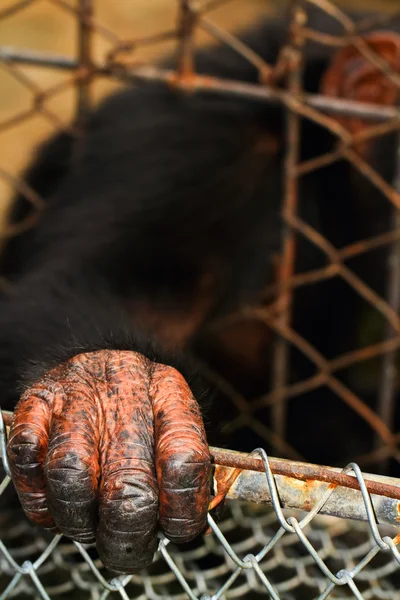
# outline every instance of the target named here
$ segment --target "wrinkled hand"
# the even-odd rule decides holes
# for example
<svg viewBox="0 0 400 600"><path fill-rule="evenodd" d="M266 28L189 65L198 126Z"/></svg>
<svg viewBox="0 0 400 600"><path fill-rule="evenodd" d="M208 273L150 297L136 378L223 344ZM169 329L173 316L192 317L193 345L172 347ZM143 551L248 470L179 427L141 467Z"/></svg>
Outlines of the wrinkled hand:
<svg viewBox="0 0 400 600"><path fill-rule="evenodd" d="M107 567L119 572L133 572L151 563L157 544L157 523L168 538L176 542L186 542L198 535L205 528L209 495L210 458L199 407L183 377L173 368L152 362L137 352L103 350L77 356L49 372L44 378L24 393L16 408L7 448L13 481L25 512L32 521L47 528L60 531L74 540L86 543L96 540L99 555Z"/></svg>

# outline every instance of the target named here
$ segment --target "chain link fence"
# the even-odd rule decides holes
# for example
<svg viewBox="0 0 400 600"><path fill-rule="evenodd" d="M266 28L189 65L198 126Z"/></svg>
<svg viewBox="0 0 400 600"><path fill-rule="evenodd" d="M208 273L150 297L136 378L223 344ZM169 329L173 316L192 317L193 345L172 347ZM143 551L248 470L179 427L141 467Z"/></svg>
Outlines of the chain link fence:
<svg viewBox="0 0 400 600"><path fill-rule="evenodd" d="M0 47L0 67L25 90L28 104L0 121L0 137L39 116L53 128L80 137L93 102L93 85L100 79L139 84L156 81L185 92L233 96L285 107L287 114L285 193L282 209L283 233L277 280L269 286L259 307L245 308L228 321L255 320L276 336L271 390L250 399L208 364L204 370L229 400L232 416L224 430L232 439L246 429L267 448L292 459L303 458L287 425L293 421L292 407L308 394L324 389L347 411L343 420L338 410L337 432L349 422L349 430L339 436L351 438L355 421L367 443L344 471L270 458L261 450L249 458L215 450L215 494L228 499L225 511L209 517L210 533L179 549L161 538L156 562L146 573L115 578L102 567L94 547L74 544L58 536L52 537L32 527L15 506L9 477L5 474L0 487L0 598L175 598L256 598L263 595L274 599L333 598L398 599L400 586L400 555L397 549L400 497L398 479L362 474L358 465L375 471L400 460L395 416L398 381L400 258L400 154L397 148L396 165L389 178L376 169L368 149L371 143L399 133L400 121L397 105L400 74L400 14L397 8L374 16L352 18L331 0L305 0L291 3L287 45L282 48L276 64L268 64L251 48L212 17L221 5L235 5L234 0L176 1L177 25L141 38L125 39L98 19L91 0L46 0L46 5L55 7L77 23L77 53L68 56L12 46ZM390 214L391 227L337 247L302 215L301 180L343 160L378 193ZM303 288L340 278L363 302L367 321L376 321L379 332L360 339L357 348L341 348L340 355L327 359L293 324L293 300ZM195 34L199 29L230 48L259 70L258 85L195 73ZM341 81L331 81L326 94L304 91L303 74L311 46L333 53L351 47L350 57L364 61L348 89L340 90ZM26 199L23 214L13 214L1 233L2 241L14 242L36 225L46 202L20 177L0 164L0 177L8 189ZM302 119L315 123L336 138L334 148L304 161L300 152ZM367 259L382 248L387 254L388 267L385 293L376 290L351 261ZM176 41L179 53L175 71L137 61L136 55L141 48ZM302 272L296 269L296 251L301 239L326 257L324 266ZM60 94L76 89L72 124L64 122L53 107ZM308 377L293 382L289 375L293 349L304 357L315 369ZM39 0L10 1L0 9L0 23L38 4ZM47 88L36 81L38 69L58 70L64 76ZM312 10L330 21L328 31L313 25ZM94 52L94 38L103 39L102 52ZM0 283L5 294L13 283L5 278ZM303 437L317 437L316 430L302 430ZM371 92L370 76L383 94ZM5 432L2 428L2 454L4 458Z"/></svg>
<svg viewBox="0 0 400 600"><path fill-rule="evenodd" d="M400 539L400 533L394 536L399 520L400 480L363 475L356 464L352 464L342 471L271 459L260 448L249 457L259 463L251 465L256 471L215 466L215 495L221 493L233 500L219 523L209 514L209 533L193 543L177 548L161 537L157 555L151 568L136 575L114 577L107 573L99 560L94 546L68 542L59 535L52 537L34 529L17 509L2 511L0 522L0 598L80 598L103 599L115 594L122 598L179 599L255 598L260 595L274 599L331 598L397 598L400 581L400 554L396 546ZM214 460L241 461L245 464L248 457L214 449ZM0 488L0 495L5 493L11 479L5 475ZM327 482L344 476L343 486ZM4 427L2 433L2 449L4 453L6 441ZM294 472L294 476L275 474L287 470ZM345 517L367 522L346 521ZM370 494L371 488L380 493Z"/></svg>

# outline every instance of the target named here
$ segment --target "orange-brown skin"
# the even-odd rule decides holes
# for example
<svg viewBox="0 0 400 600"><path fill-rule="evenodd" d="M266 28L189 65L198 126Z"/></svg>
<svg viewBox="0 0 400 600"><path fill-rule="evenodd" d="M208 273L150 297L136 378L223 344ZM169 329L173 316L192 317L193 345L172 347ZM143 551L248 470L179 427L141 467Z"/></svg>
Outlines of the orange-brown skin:
<svg viewBox="0 0 400 600"><path fill-rule="evenodd" d="M338 51L331 62L322 79L320 88L321 93L331 96L386 105L395 105L399 98L399 90L395 83L390 80L385 73L364 57L356 47L349 45ZM365 35L363 39L373 51L386 61L394 72L400 73L400 34L388 31L382 31ZM354 134L360 133L368 124L362 119L355 117L336 117L337 120ZM357 150L362 154L367 154L372 142L357 143Z"/></svg>
<svg viewBox="0 0 400 600"><path fill-rule="evenodd" d="M49 529L57 530L77 541L88 542L95 540L100 556L107 567L118 572L135 572L151 563L157 544L157 522L168 537L177 542L186 542L202 532L205 527L209 497L210 457L199 407L183 377L174 368L154 363L137 352L103 350L77 356L49 372L44 378L24 393L16 408L7 448L13 480L25 513L33 522Z"/></svg>

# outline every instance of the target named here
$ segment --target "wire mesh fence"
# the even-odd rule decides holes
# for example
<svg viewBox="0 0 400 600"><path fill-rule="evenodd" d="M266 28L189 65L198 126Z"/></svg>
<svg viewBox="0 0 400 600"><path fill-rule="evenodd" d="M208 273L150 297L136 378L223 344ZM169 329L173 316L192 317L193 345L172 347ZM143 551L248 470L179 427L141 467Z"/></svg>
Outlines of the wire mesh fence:
<svg viewBox="0 0 400 600"><path fill-rule="evenodd" d="M0 520L0 598L106 598L113 594L126 598L175 598L207 599L266 596L276 600L282 598L397 598L400 579L400 554L397 548L400 534L395 535L399 520L399 479L363 475L356 464L351 464L342 471L271 459L260 448L249 456L213 449L215 462L214 485L215 498L221 495L234 500L222 519L208 517L209 533L182 547L171 546L166 538L160 538L158 552L151 568L136 575L114 577L106 572L97 556L94 545L71 543L59 535L53 536L34 529L16 508L3 511ZM247 465L250 458L249 470L221 466L217 462ZM1 484L0 495L6 494L10 479L6 474ZM3 454L6 444L4 426L1 432ZM357 519L366 523L348 522L345 518ZM333 483L338 477L343 486ZM278 473L289 472L289 476Z"/></svg>
<svg viewBox="0 0 400 600"><path fill-rule="evenodd" d="M293 1L287 16L287 44L281 48L276 64L268 64L256 51L213 19L213 11L223 4L234 4L234 0L182 1L177 4L177 26L137 39L124 39L98 19L92 1L47 0L77 22L76 56L67 56L12 46L0 47L0 66L23 87L29 98L28 105L0 122L0 136L40 115L55 129L80 137L93 104L93 85L100 77L142 85L156 81L176 91L237 97L284 107L286 115L285 191L282 208L282 241L277 279L266 289L259 307L245 308L217 325L222 328L233 321L256 320L276 335L271 389L250 399L208 366L204 370L227 397L233 410L225 429L235 440L245 428L278 454L297 459L301 456L289 425L293 420L292 407L308 394L323 390L347 411L343 420L338 411L337 432L349 422L348 439L359 426L364 444L349 446L360 466L378 469L400 461L396 415L398 350L400 345L399 291L400 287L400 169L398 91L400 80L400 15L398 10L355 19L330 0ZM34 529L14 511L1 511L1 598L42 597L105 598L114 594L123 598L223 598L269 596L273 598L398 598L399 580L396 530L398 499L394 489L400 481L381 480L392 492L365 488L359 467L350 467L362 491L350 490L331 477L314 486L292 474L286 489L279 473L272 477L267 457L263 455L263 474L256 480L253 471L243 472L223 491L231 498L272 504L272 508L228 502L228 514L219 524L210 516L211 533L187 548L176 548L161 539L159 554L150 572L118 579L104 572L93 548L50 537ZM363 230L363 236L337 246L302 214L302 180L343 160L375 193L388 215L387 227ZM302 288L339 279L361 300L366 321L376 321L378 330L329 359L295 327L292 306ZM253 65L259 74L259 84L218 78L196 73L195 33L200 29ZM1 233L2 240L12 240L34 227L46 205L42 197L20 177L0 165L0 178L27 201L24 215L13 216ZM310 121L330 133L336 142L324 154L304 159L301 154L302 120ZM303 79L305 66L315 48L331 54L330 71L318 93L305 90ZM178 48L176 69L138 62L136 54L139 48L175 40ZM388 175L376 167L371 147L394 135L393 167ZM65 90L76 90L74 117L70 125L64 122L51 105ZM299 271L296 260L299 245L305 242L324 257L324 266ZM371 255L384 250L385 283L375 286L368 276ZM313 366L309 376L293 381L289 373L294 350ZM50 88L38 84L35 78L36 69L57 69L66 75ZM0 23L36 4L38 0L21 0L0 8ZM94 35L104 39L107 47L99 58L93 51ZM354 73L345 86L343 64L348 60L355 61ZM319 27L315 12L329 19L329 28ZM0 489L4 499L11 481L5 476ZM299 428L301 436L316 437L316 432ZM13 283L3 278L2 287L5 293ZM308 515L301 515L292 509L308 510ZM367 521L361 524L343 517Z"/></svg>

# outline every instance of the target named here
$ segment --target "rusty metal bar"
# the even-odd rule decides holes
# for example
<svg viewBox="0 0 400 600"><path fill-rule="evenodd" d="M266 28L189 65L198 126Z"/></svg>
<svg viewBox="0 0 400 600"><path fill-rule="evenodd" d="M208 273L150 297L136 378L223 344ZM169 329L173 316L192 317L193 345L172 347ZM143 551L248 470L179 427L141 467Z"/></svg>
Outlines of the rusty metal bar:
<svg viewBox="0 0 400 600"><path fill-rule="evenodd" d="M76 86L77 91L76 104L76 125L80 128L84 126L90 112L91 105L90 92L90 85L93 74L92 57L91 59L92 33L91 19L93 13L92 0L79 0L78 21L78 61L80 77L78 78Z"/></svg>
<svg viewBox="0 0 400 600"><path fill-rule="evenodd" d="M280 458L270 457L269 464L273 473L302 481L318 481L356 490L360 489L358 479L345 473L340 469ZM265 473L265 467L260 457L231 450L209 447L214 465L229 467L233 469L261 472ZM400 500L400 480L396 478L367 474L364 480L368 492L383 496Z"/></svg>
<svg viewBox="0 0 400 600"><path fill-rule="evenodd" d="M325 483L335 486L341 486L353 490L359 490L360 488L357 478L345 473L341 469L323 466L297 461L270 457L269 462L271 469L274 474L305 482L311 481ZM265 474L264 465L260 457L239 452L210 446L211 457L213 464L219 467L228 467L234 470L252 471ZM400 479L375 475L365 474L364 482L369 493L388 498L396 499L399 504L400 497ZM13 412L3 410L1 413L2 419L7 430L12 425ZM400 524L400 506L399 510L399 520Z"/></svg>
<svg viewBox="0 0 400 600"><path fill-rule="evenodd" d="M331 484L318 481L302 481L281 475L274 475L277 486L282 508L309 511L319 503ZM356 520L369 521L360 491L344 487L338 486L333 491L331 495L319 512L326 515ZM263 473L251 471L242 471L226 493L226 498L244 501L272 505L272 498ZM371 498L375 513L377 522L381 524L391 525L399 529L399 500L382 496L371 494ZM217 472L217 477L215 483L216 491L218 491L218 478L223 476L225 480L234 470L228 467L221 467Z"/></svg>
<svg viewBox="0 0 400 600"><path fill-rule="evenodd" d="M259 72L260 81L267 82L271 79L273 72L273 67L264 60L260 55L234 35L204 16L200 16L198 19L198 27L209 33L214 38L230 48L239 55L243 57L246 61L254 66Z"/></svg>
<svg viewBox="0 0 400 600"><path fill-rule="evenodd" d="M178 40L179 44L178 49L178 55L177 68L179 77L183 79L192 75L195 69L194 62L194 33L197 16L196 12L192 10L191 4L190 0L180 0L180 9L178 19Z"/></svg>
<svg viewBox="0 0 400 600"><path fill-rule="evenodd" d="M360 487L357 478L347 474L340 469L311 464L302 462L270 457L269 462L271 469L274 474L305 482L318 482L346 488L359 491ZM250 471L261 473L265 472L262 460L257 456L220 448L210 447L210 451L213 464L219 467L228 467L233 470ZM388 498L396 499L398 505L400 498L400 480L396 478L365 474L364 482L369 493ZM12 423L13 413L9 411L0 411L7 430ZM398 508L398 514L400 523L400 508Z"/></svg>
<svg viewBox="0 0 400 600"><path fill-rule="evenodd" d="M306 94L304 98L305 102L314 108L328 114L335 116L354 116L367 121L368 120L384 121L388 118L398 118L398 110L394 107L377 105L338 98L332 98L317 94ZM379 116L380 109L384 112Z"/></svg>
<svg viewBox="0 0 400 600"><path fill-rule="evenodd" d="M381 378L378 406L378 414L389 429L393 431L396 395L397 388L396 384L397 376L397 371L396 362L398 355L398 351L394 350L383 355L382 363ZM387 300L390 306L399 314L400 308L400 240L393 243L389 256L388 263L388 283ZM396 163L396 169L393 187L400 192L400 136L397 134ZM392 229L397 229L400 225L400 210L393 206L392 219ZM385 339L389 340L394 337L396 333L388 322L386 326ZM388 468L389 458L381 463L380 467L383 473ZM382 445L380 441L376 439L376 443L379 448Z"/></svg>
<svg viewBox="0 0 400 600"><path fill-rule="evenodd" d="M355 476L344 473L341 469L273 458L269 458L269 463L276 482L282 508L288 508L309 511L319 503L329 488L333 490L325 505L320 509L320 513L337 517L369 521L358 480ZM265 468L261 458L232 451L211 448L211 453L217 465L214 476L214 487L216 495L220 494L229 499L244 500L261 504L272 504L271 494L265 476ZM382 523L400 528L400 512L399 508L400 490L400 479L368 474L363 474L363 479L372 501L378 523Z"/></svg>
<svg viewBox="0 0 400 600"><path fill-rule="evenodd" d="M283 215L290 218L296 214L299 200L298 180L296 168L300 160L300 137L301 117L294 111L288 110L286 125L287 151L285 163L285 195L283 203ZM279 266L279 280L283 286L276 303L278 323L285 327L290 326L292 315L293 290L288 281L294 276L296 252L296 233L285 217L282 234L282 255ZM284 394L288 378L290 354L290 343L278 334L274 350L272 369L272 388L279 399L272 409L272 417L273 429L278 436L285 440L287 405ZM303 87L302 83L304 58L303 54L304 38L301 32L301 27L305 24L307 17L302 0L293 7L293 15L291 37L291 43L287 50L289 68L288 77L288 91L291 96L301 102Z"/></svg>
<svg viewBox="0 0 400 600"><path fill-rule="evenodd" d="M283 91L267 85L252 84L228 79L221 80L215 77L196 75L185 81L180 87L199 92L241 97L274 105L284 104L285 95ZM394 107L324 96L317 94L304 94L302 98L305 104L326 114L339 116L358 117L366 121L382 122L398 118L398 110ZM160 68L150 65L138 65L127 67L114 64L110 65L94 65L93 70L96 75L109 76L124 80L144 83L149 82L158 82L168 84L180 85L175 71ZM10 47L0 47L0 61L5 61L50 68L58 68L70 70L76 70L80 67L76 60L69 57Z"/></svg>

